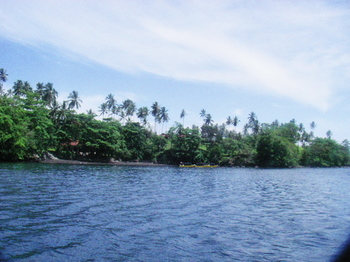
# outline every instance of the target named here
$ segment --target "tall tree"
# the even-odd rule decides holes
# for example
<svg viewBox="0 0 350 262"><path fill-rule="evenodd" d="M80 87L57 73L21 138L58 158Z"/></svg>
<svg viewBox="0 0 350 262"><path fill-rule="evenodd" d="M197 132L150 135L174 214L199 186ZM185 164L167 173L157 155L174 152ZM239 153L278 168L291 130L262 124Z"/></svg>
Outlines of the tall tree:
<svg viewBox="0 0 350 262"><path fill-rule="evenodd" d="M51 83L47 83L44 87L42 91L42 100L46 102L48 106L52 107L53 103L55 102L58 95L58 92L53 88L53 84Z"/></svg>
<svg viewBox="0 0 350 262"><path fill-rule="evenodd" d="M316 124L313 120L310 124L311 131L312 129L313 131L316 127Z"/></svg>
<svg viewBox="0 0 350 262"><path fill-rule="evenodd" d="M115 107L117 106L117 102L114 97L114 95L110 93L106 98L106 103L107 109L113 113L114 110L115 112Z"/></svg>
<svg viewBox="0 0 350 262"><path fill-rule="evenodd" d="M36 87L36 91L34 92L37 92L40 96L41 98L43 95L43 94L45 87L44 83L39 83L41 82L37 83Z"/></svg>
<svg viewBox="0 0 350 262"><path fill-rule="evenodd" d="M24 82L20 80L18 80L14 83L13 90L14 95L19 96L26 96L27 93L32 91L32 89L30 85L27 81Z"/></svg>
<svg viewBox="0 0 350 262"><path fill-rule="evenodd" d="M204 109L203 108L200 112L200 117L205 118L206 118L207 114L206 115L206 110Z"/></svg>
<svg viewBox="0 0 350 262"><path fill-rule="evenodd" d="M260 125L256 115L254 112L252 112L249 114L248 121L248 125L254 135L258 134L260 129Z"/></svg>
<svg viewBox="0 0 350 262"><path fill-rule="evenodd" d="M3 83L7 81L8 75L6 72L6 70L2 68L0 68L0 94L4 93L3 92Z"/></svg>
<svg viewBox="0 0 350 262"><path fill-rule="evenodd" d="M106 102L105 102L101 104L99 108L99 112L101 112L100 116L101 115L104 116L108 111L108 106Z"/></svg>
<svg viewBox="0 0 350 262"><path fill-rule="evenodd" d="M136 105L135 104L132 100L128 99L124 100L126 101L123 101L121 108L125 111L125 115L128 116L133 116L134 113L136 109Z"/></svg>
<svg viewBox="0 0 350 262"><path fill-rule="evenodd" d="M183 127L184 125L184 121L186 114L185 110L183 108L180 115L180 117L183 121Z"/></svg>
<svg viewBox="0 0 350 262"><path fill-rule="evenodd" d="M162 133L164 128L164 123L167 123L170 119L168 113L168 111L165 107L161 107L160 112L160 120L163 124L162 125Z"/></svg>
<svg viewBox="0 0 350 262"><path fill-rule="evenodd" d="M331 139L332 135L333 135L331 131L332 130L328 130L326 133L327 138L330 139Z"/></svg>
<svg viewBox="0 0 350 262"><path fill-rule="evenodd" d="M126 115L124 111L122 111L124 110L120 111L119 115L120 117L120 122L121 120L124 125L126 119Z"/></svg>
<svg viewBox="0 0 350 262"><path fill-rule="evenodd" d="M79 104L83 102L82 101L79 97L78 92L74 90L73 92L69 94L68 98L69 100L68 109L72 109L74 108L79 109L81 105Z"/></svg>
<svg viewBox="0 0 350 262"><path fill-rule="evenodd" d="M142 107L138 109L137 116L141 121L143 125L146 125L147 123L147 118L149 114L149 110L148 107Z"/></svg>
<svg viewBox="0 0 350 262"><path fill-rule="evenodd" d="M151 107L152 111L151 109L151 113L155 120L154 119L155 123L154 128L155 129L155 133L157 133L156 127L156 123L159 122L160 107L158 103L159 102L154 102Z"/></svg>
<svg viewBox="0 0 350 262"><path fill-rule="evenodd" d="M204 120L204 124L207 125L209 125L213 123L214 122L212 118L211 114L207 114Z"/></svg>
<svg viewBox="0 0 350 262"><path fill-rule="evenodd" d="M237 116L235 116L232 123L234 127L238 127L237 126L240 121Z"/></svg>
<svg viewBox="0 0 350 262"><path fill-rule="evenodd" d="M230 126L233 122L233 121L231 117L232 116L228 116L226 121L226 125Z"/></svg>

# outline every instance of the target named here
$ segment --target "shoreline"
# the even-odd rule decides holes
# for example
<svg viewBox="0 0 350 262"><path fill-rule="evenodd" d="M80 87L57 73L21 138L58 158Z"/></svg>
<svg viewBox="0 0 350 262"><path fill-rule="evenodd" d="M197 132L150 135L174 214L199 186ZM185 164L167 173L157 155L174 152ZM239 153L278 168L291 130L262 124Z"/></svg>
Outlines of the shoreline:
<svg viewBox="0 0 350 262"><path fill-rule="evenodd" d="M51 159L47 159L45 160L39 161L39 163L48 164L62 164L81 165L99 165L118 166L132 166L151 167L167 167L172 166L174 165L164 164L160 164L149 162L116 162L118 161L112 162L91 162L75 160L52 159Z"/></svg>

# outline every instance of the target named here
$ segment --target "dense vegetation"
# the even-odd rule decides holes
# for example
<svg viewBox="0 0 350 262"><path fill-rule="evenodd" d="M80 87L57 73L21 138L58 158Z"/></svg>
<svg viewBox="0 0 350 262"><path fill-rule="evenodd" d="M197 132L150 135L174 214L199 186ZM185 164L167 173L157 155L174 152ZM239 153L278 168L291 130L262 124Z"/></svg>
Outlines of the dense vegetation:
<svg viewBox="0 0 350 262"><path fill-rule="evenodd" d="M89 161L108 161L112 159L127 161L148 161L177 164L181 162L201 163L206 162L216 163L225 166L295 167L300 165L328 167L348 165L350 160L349 151L349 143L346 139L340 144L331 139L332 133L328 130L326 138L314 137L312 130L317 126L312 122L310 126L311 131L307 132L303 124L297 124L295 120L281 124L277 120L270 124L260 123L254 111L250 114L242 132L234 131L240 121L237 117L228 117L226 123L214 125L212 116L203 109L199 114L203 119L203 125L189 128L177 122L164 133L164 124L169 121L167 109L156 102L150 108L146 107L137 108L134 102L128 99L118 105L112 94L107 95L106 102L99 107L100 116L106 117L101 120L97 119L97 115L90 109L87 113L79 114L73 109L78 109L82 103L77 92L73 91L62 105L56 99L58 94L51 83L38 83L34 90L28 82L17 80L11 90L4 91L2 83L8 79L5 69L0 69L0 161L15 161L32 159L36 157L44 157L47 152L52 152L55 156L66 159L81 159ZM183 109L179 115L184 122L186 113ZM154 123L150 123L148 119L151 115L154 119Z"/></svg>

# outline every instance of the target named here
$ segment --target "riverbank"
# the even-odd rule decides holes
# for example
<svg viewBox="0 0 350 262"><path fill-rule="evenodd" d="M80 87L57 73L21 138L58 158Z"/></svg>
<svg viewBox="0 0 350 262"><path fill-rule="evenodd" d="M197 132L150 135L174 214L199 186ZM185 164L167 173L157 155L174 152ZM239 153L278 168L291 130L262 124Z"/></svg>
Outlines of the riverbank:
<svg viewBox="0 0 350 262"><path fill-rule="evenodd" d="M40 162L40 163L51 164L62 164L81 165L101 165L120 166L131 166L156 167L162 167L171 166L166 164L161 164L149 162L130 162L116 161L105 163L107 162L92 162L73 160L53 159L46 159L41 161Z"/></svg>

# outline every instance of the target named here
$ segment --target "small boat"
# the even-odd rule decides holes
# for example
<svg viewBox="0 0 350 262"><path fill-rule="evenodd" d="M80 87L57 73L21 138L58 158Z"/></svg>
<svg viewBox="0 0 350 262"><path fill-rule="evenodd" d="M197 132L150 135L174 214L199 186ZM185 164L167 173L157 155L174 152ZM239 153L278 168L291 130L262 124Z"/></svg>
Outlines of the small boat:
<svg viewBox="0 0 350 262"><path fill-rule="evenodd" d="M185 163L180 163L179 167L195 168L215 168L219 166L214 164L201 163L197 164Z"/></svg>
<svg viewBox="0 0 350 262"><path fill-rule="evenodd" d="M191 163L183 163L181 162L179 166L180 167L185 167L189 168L196 167L196 165Z"/></svg>
<svg viewBox="0 0 350 262"><path fill-rule="evenodd" d="M212 164L205 164L201 165L197 165L194 167L201 168L214 168L218 167L218 165Z"/></svg>

